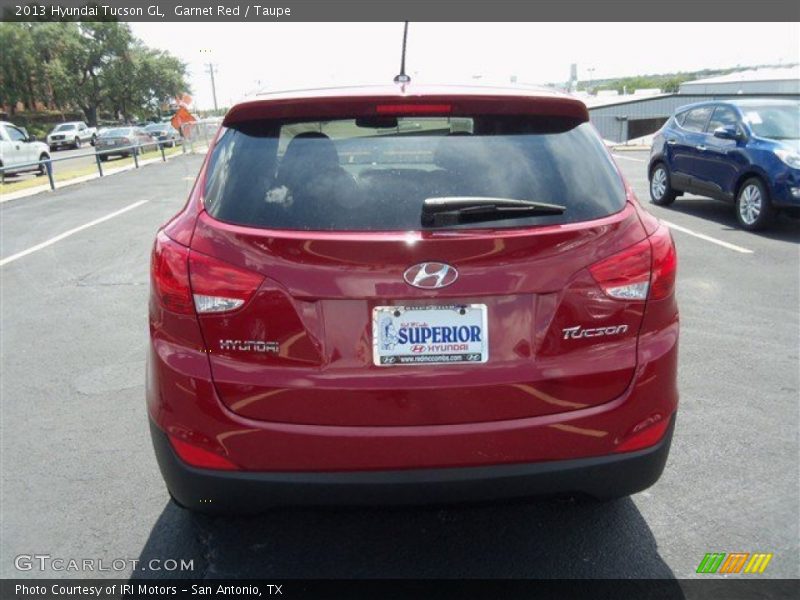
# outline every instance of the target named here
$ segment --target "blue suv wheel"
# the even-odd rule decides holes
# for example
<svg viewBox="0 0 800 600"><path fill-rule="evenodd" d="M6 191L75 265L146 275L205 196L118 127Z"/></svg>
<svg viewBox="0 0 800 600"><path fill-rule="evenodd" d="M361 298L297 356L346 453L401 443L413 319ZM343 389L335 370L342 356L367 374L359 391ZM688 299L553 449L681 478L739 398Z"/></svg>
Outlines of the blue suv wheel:
<svg viewBox="0 0 800 600"><path fill-rule="evenodd" d="M650 173L650 196L653 203L660 206L667 206L673 203L677 195L671 186L669 173L665 164L660 162L655 164Z"/></svg>
<svg viewBox="0 0 800 600"><path fill-rule="evenodd" d="M754 231L762 229L769 225L774 220L774 212L765 185L757 178L752 178L745 181L738 192L736 202L736 216L741 227L749 231Z"/></svg>

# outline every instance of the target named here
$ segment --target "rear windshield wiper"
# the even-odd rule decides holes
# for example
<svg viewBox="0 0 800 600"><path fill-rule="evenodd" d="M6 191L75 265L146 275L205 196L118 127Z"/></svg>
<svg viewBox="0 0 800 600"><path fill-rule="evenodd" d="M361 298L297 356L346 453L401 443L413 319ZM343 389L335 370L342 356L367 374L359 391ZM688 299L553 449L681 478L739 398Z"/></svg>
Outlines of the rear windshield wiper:
<svg viewBox="0 0 800 600"><path fill-rule="evenodd" d="M452 225L463 223L520 218L535 216L560 215L566 210L565 206L553 204L506 198L459 196L435 197L425 199L423 204L421 217L422 225L426 227L434 227Z"/></svg>

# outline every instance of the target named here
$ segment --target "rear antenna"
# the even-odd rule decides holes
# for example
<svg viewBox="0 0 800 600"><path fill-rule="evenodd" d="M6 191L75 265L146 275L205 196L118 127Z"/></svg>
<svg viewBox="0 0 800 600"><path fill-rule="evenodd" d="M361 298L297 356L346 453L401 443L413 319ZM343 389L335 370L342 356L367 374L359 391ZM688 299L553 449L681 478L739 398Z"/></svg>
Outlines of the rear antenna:
<svg viewBox="0 0 800 600"><path fill-rule="evenodd" d="M405 72L406 47L408 28L409 21L404 21L404 28L401 59L400 72L394 79L394 83L401 84L410 83L411 79Z"/></svg>

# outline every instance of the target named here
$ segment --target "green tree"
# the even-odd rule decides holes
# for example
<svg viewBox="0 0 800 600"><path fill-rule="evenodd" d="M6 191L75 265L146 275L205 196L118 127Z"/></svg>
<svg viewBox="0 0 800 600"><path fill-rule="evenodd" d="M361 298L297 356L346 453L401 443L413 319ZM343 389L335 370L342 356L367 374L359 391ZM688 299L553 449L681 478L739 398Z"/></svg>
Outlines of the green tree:
<svg viewBox="0 0 800 600"><path fill-rule="evenodd" d="M128 119L138 112L149 114L158 113L161 105L165 100L187 90L186 73L186 65L168 53L148 48L138 41L129 50L126 55L109 67L106 74L105 83L110 109Z"/></svg>
<svg viewBox="0 0 800 600"><path fill-rule="evenodd" d="M66 94L83 112L90 125L96 125L99 110L106 94L104 79L106 73L115 63L123 60L129 47L134 40L128 25L115 22L86 22L79 25L79 35L68 43L65 49L65 65L67 72L77 76L69 77L66 83Z"/></svg>
<svg viewBox="0 0 800 600"><path fill-rule="evenodd" d="M138 64L138 79L141 92L142 108L151 113L160 113L160 107L165 101L189 90L186 64L167 52L153 49L145 49Z"/></svg>
<svg viewBox="0 0 800 600"><path fill-rule="evenodd" d="M40 101L53 106L62 111L71 107L73 102L75 84L73 80L77 74L70 71L65 59L68 50L71 44L80 37L80 31L77 23L70 22L66 23L43 22L34 24L31 28L31 32L36 53L34 57L36 65L35 76L40 86Z"/></svg>
<svg viewBox="0 0 800 600"><path fill-rule="evenodd" d="M32 22L28 23L0 23L0 102L9 105L13 113L20 101L29 111L40 103L62 110L80 108L89 124L96 125L99 111L104 110L129 118L137 114L157 112L163 100L189 90L186 81L186 65L167 52L149 48L134 37L128 25L116 22Z"/></svg>
<svg viewBox="0 0 800 600"><path fill-rule="evenodd" d="M35 50L30 28L27 24L19 23L0 23L0 82L0 103L9 105L12 115L18 102L22 102L27 108L32 109L35 105L37 91L33 82L32 73L35 67L34 59L35 55Z"/></svg>

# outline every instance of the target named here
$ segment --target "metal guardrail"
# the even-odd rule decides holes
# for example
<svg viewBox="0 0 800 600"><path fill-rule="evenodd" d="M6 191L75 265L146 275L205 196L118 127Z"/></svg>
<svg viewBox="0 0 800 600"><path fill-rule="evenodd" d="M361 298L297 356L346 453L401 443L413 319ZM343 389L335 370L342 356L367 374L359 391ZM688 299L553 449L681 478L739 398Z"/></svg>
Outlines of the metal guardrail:
<svg viewBox="0 0 800 600"><path fill-rule="evenodd" d="M105 156L130 151L134 159L135 168L139 169L139 155L143 148L150 146L158 146L161 152L162 161L166 162L166 155L163 147L171 142L165 142L159 141L151 144L142 144L117 147L111 148L107 150L97 150L94 152L81 154L58 158L49 158L48 160L26 163L5 167L0 167L0 177L5 184L5 176L6 172L10 172L14 173L31 169L35 167L39 167L44 166L48 177L50 186L52 190L56 189L52 163L63 162L94 156L100 178L104 176L101 156Z"/></svg>
<svg viewBox="0 0 800 600"><path fill-rule="evenodd" d="M157 146L161 153L162 161L166 162L165 146L173 147L180 142L183 154L194 153L196 143L203 142L206 148L223 119L208 119L185 124L181 128L182 136L181 140L156 140L150 143L117 147L75 155L32 162L10 166L0 167L0 184L5 183L5 174L9 172L14 173L44 166L52 190L56 189L53 166L54 163L90 157L94 157L100 178L104 176L101 156L130 152L133 156L135 168L139 169L139 155L144 152L143 148Z"/></svg>

